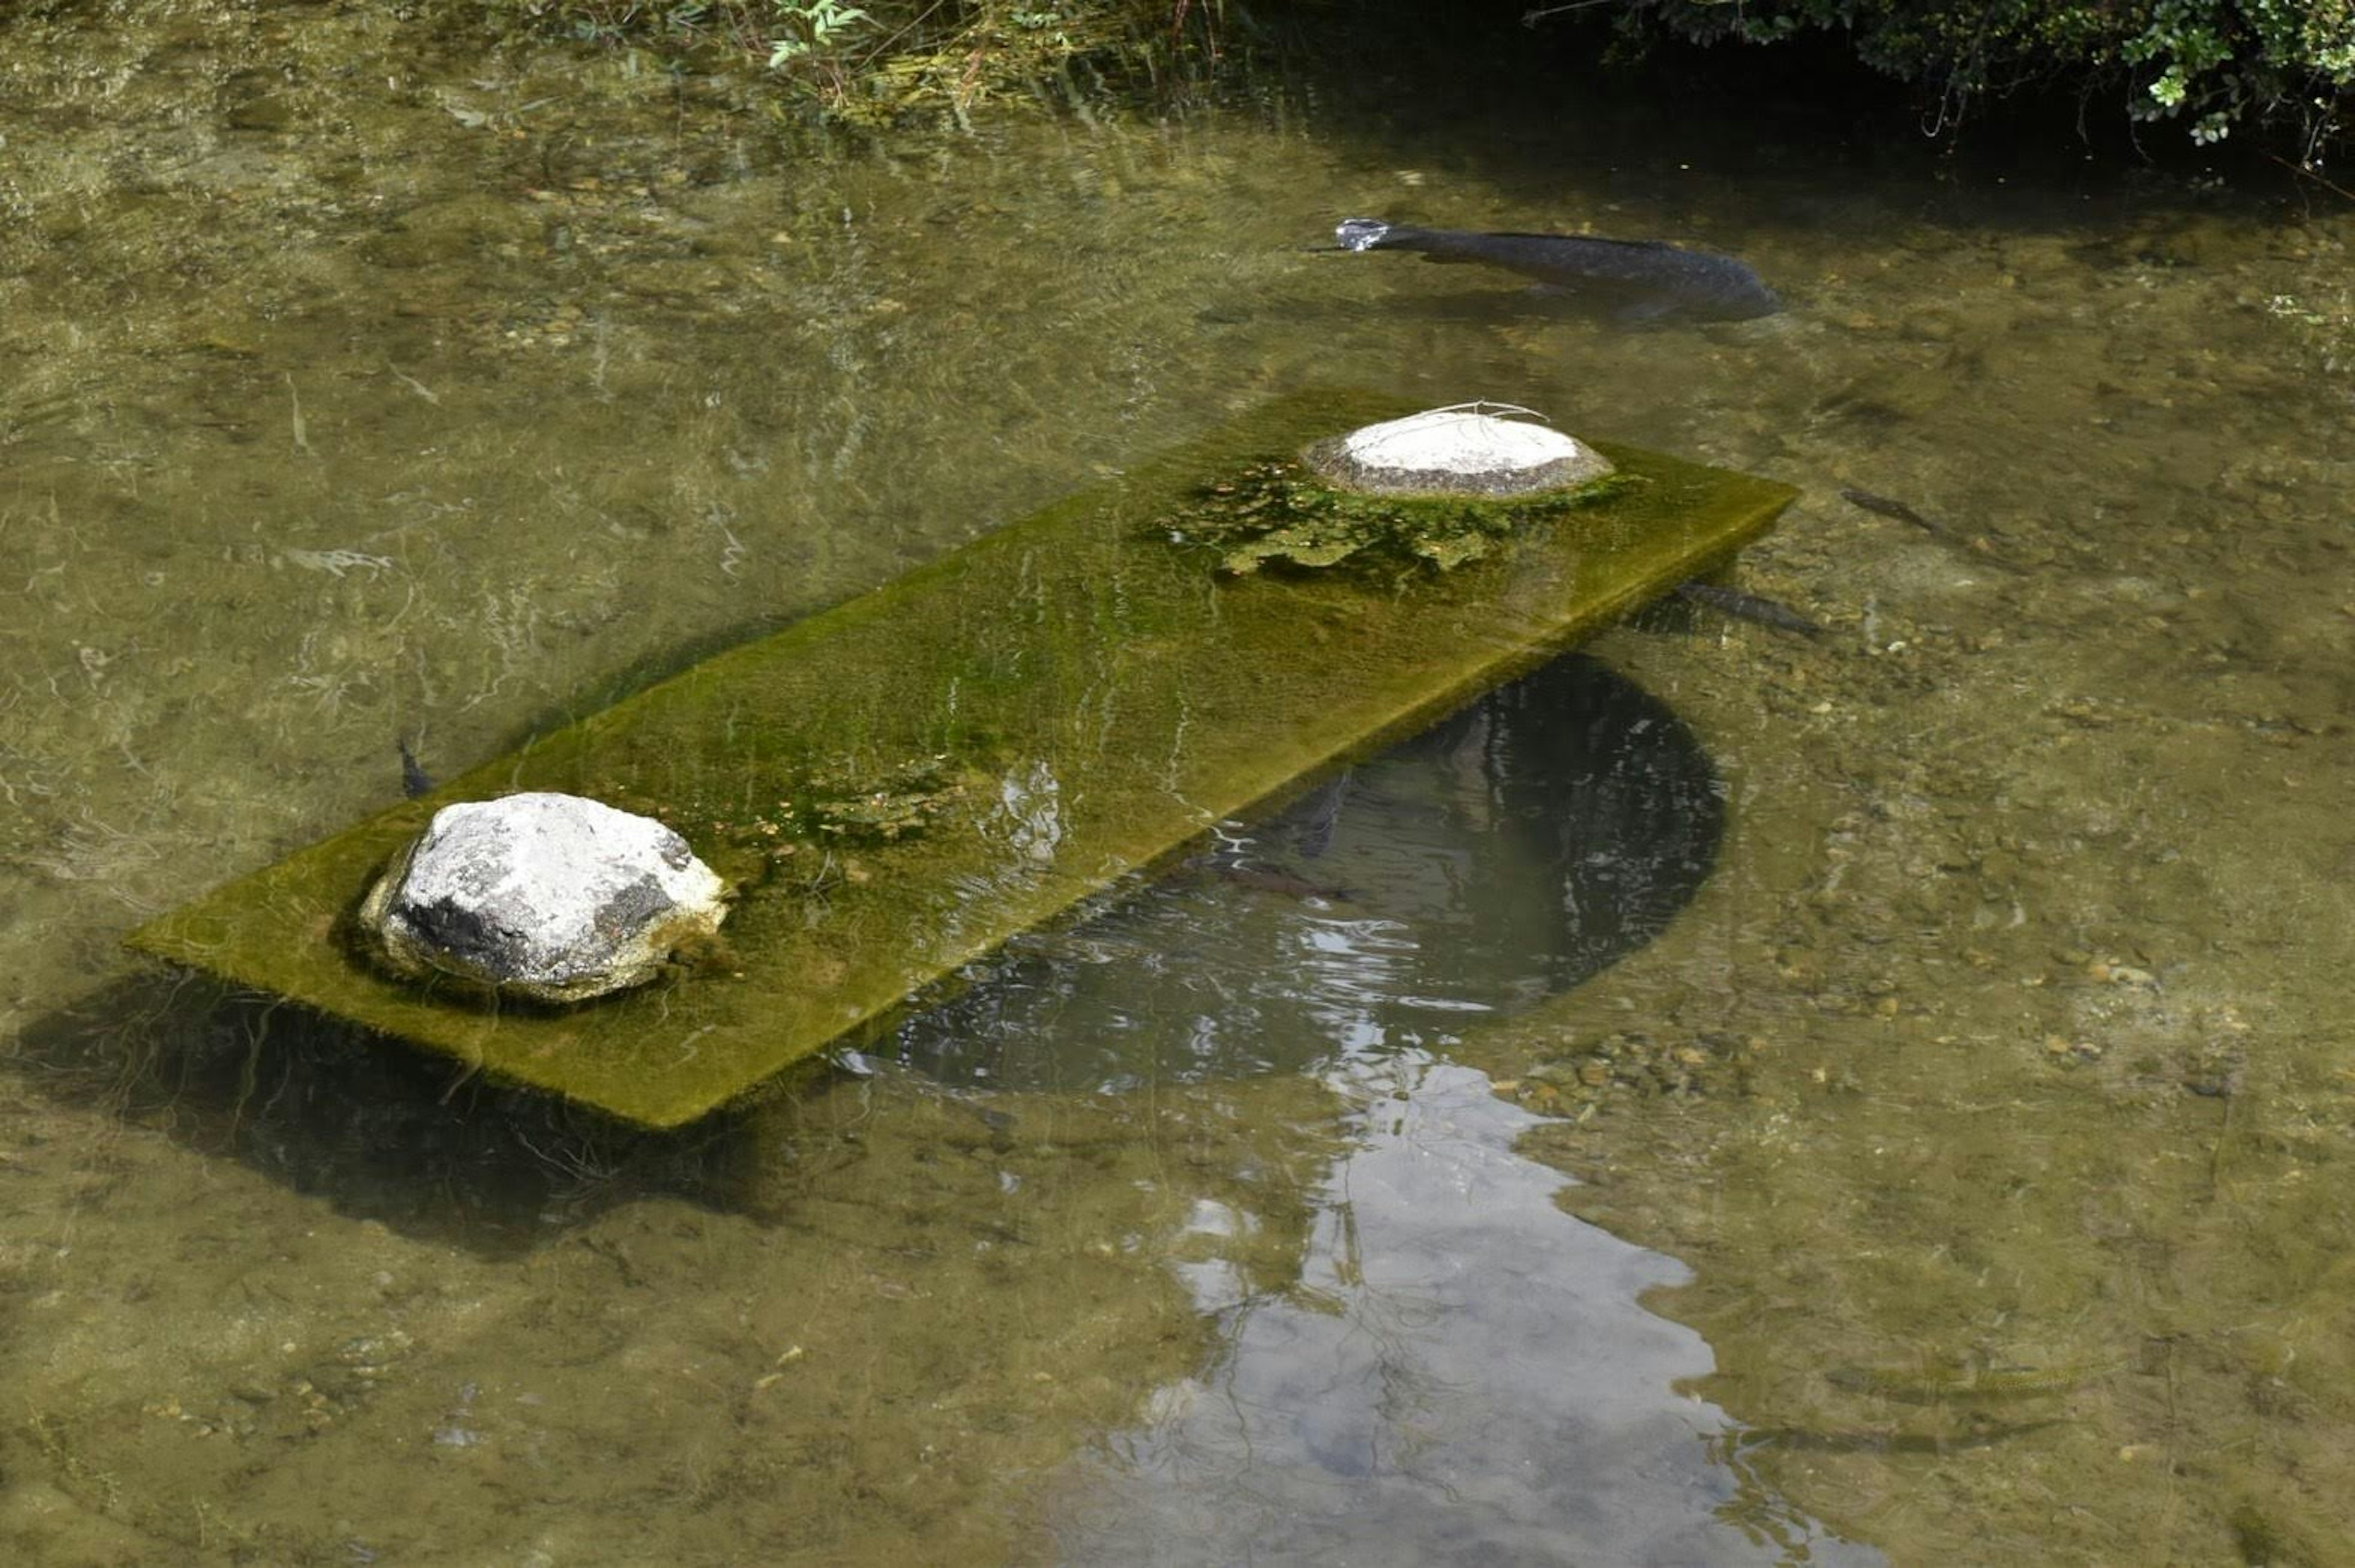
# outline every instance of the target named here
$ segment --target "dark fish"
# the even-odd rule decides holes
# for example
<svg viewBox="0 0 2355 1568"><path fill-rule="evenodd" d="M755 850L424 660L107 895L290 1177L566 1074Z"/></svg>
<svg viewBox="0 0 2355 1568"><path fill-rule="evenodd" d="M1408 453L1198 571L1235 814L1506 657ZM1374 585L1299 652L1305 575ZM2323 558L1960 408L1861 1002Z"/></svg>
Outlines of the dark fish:
<svg viewBox="0 0 2355 1568"><path fill-rule="evenodd" d="M1314 859L1321 857L1330 846L1337 823L1342 805L1351 783L1352 772L1346 769L1318 791L1306 809L1306 816L1295 840L1295 848L1302 859Z"/></svg>
<svg viewBox="0 0 2355 1568"><path fill-rule="evenodd" d="M2056 1417L2026 1422L1982 1422L1950 1432L1912 1433L1888 1429L1816 1430L1792 1427L1746 1427L1731 1429L1727 1434L1743 1456L1765 1448L1808 1452L1942 1456L1979 1449L2050 1427L2069 1424L2063 1418Z"/></svg>
<svg viewBox="0 0 2355 1568"><path fill-rule="evenodd" d="M1285 871L1244 864L1230 851L1220 851L1196 857L1183 863L1183 869L1211 875L1234 885L1298 900L1320 900L1329 902L1348 902L1354 896L1351 889L1316 882Z"/></svg>
<svg viewBox="0 0 2355 1568"><path fill-rule="evenodd" d="M1857 488L1844 488L1839 493L1842 498L1864 510L1913 526L1935 537L1951 538L1949 531L1927 519L1902 501Z"/></svg>
<svg viewBox="0 0 2355 1568"><path fill-rule="evenodd" d="M1824 626L1775 602L1723 586L1693 580L1679 583L1674 591L1682 598L1731 616L1812 637L1823 635Z"/></svg>
<svg viewBox="0 0 2355 1568"><path fill-rule="evenodd" d="M434 786L433 782L419 763L406 739L396 737L401 763L403 793L409 798L417 798L430 792Z"/></svg>
<svg viewBox="0 0 2355 1568"><path fill-rule="evenodd" d="M1615 306L1621 319L1638 321L1678 315L1694 319L1742 320L1771 315L1781 309L1778 298L1749 266L1734 258L1656 241L1508 232L1489 233L1425 229L1355 217L1338 224L1335 239L1347 251L1393 250L1416 251L1431 261L1486 262Z"/></svg>
<svg viewBox="0 0 2355 1568"><path fill-rule="evenodd" d="M2024 569L1982 548L1979 543L1947 527L1929 519L1902 501L1852 486L1839 491L1841 497L1859 508L1919 528L1940 541L2004 571L2019 573Z"/></svg>
<svg viewBox="0 0 2355 1568"><path fill-rule="evenodd" d="M847 1048L829 1054L826 1059L831 1065L850 1077L868 1082L895 1081L919 1093L945 1103L973 1116L992 1134L992 1147L1002 1150L1008 1147L1006 1136L1018 1125L1016 1115L985 1104L975 1093L953 1087L909 1072L901 1063Z"/></svg>
<svg viewBox="0 0 2355 1568"><path fill-rule="evenodd" d="M1337 886L1319 883L1294 874L1275 869L1232 865L1213 865L1210 869L1224 880L1247 888L1298 900L1316 899L1330 902L1347 902L1352 898L1350 890Z"/></svg>
<svg viewBox="0 0 2355 1568"><path fill-rule="evenodd" d="M1884 1399L1917 1404L2036 1398L2067 1393L2082 1386L2130 1370L2134 1363L2128 1357L2115 1357L2074 1364L2041 1367L1940 1365L1891 1368L1859 1366L1836 1367L1824 1372L1825 1381L1838 1388Z"/></svg>

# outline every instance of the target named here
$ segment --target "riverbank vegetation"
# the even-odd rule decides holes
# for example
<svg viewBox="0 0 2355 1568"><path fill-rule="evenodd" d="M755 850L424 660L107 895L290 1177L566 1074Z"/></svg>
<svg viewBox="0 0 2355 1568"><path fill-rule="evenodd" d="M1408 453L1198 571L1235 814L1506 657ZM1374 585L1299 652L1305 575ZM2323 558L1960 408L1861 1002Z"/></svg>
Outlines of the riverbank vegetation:
<svg viewBox="0 0 2355 1568"><path fill-rule="evenodd" d="M1502 45L1526 56L1625 63L1692 46L1744 45L1761 70L1785 71L1806 39L1836 42L1856 64L1909 85L1934 133L1990 115L2020 94L2073 93L2086 129L2126 126L2163 147L2158 128L2200 146L2256 132L2313 171L2343 136L2355 76L2355 0L1473 0L1441 16L1412 0L485 0L495 16L587 41L642 50L679 65L754 67L775 76L781 107L841 123L879 124L918 114L963 115L984 102L1124 85L1191 86L1211 76L1241 48L1280 34L1295 54L1361 59L1394 43L1401 59L1460 49L1483 58Z"/></svg>
<svg viewBox="0 0 2355 1568"><path fill-rule="evenodd" d="M1842 33L1863 65L1913 84L1944 124L2020 88L2075 87L2086 113L2181 125L2196 144L2215 144L2243 124L2291 131L2312 161L2339 133L2341 112L2355 79L2355 0L1587 0L1585 5L1548 5L1524 14L1530 25L1607 8L1619 37L1638 41L1662 36L1701 43L1778 44L1809 32Z"/></svg>
<svg viewBox="0 0 2355 1568"><path fill-rule="evenodd" d="M1200 80L1226 55L1229 31L1225 0L487 0L492 13L545 32L650 54L667 64L692 69L760 69L774 76L781 107L840 123L877 126L920 115L963 116L986 102L1088 92L1108 85L1168 86Z"/></svg>

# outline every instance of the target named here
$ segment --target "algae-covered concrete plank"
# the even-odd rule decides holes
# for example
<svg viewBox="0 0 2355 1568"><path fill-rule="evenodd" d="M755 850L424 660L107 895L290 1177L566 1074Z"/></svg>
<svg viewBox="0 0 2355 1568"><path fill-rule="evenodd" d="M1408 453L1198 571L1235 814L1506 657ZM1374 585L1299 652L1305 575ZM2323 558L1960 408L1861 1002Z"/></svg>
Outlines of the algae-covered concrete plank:
<svg viewBox="0 0 2355 1568"><path fill-rule="evenodd" d="M645 1124L676 1125L714 1108L791 1063L883 1019L911 996L1130 871L1167 859L1220 818L1247 811L1418 729L1693 575L1713 569L1769 525L1795 494L1785 485L1633 450L1604 447L1629 482L1604 500L1530 527L1486 557L1445 572L1411 560L1316 571L1220 572L1216 551L1171 537L1201 487L1407 405L1366 394L1318 393L1285 399L1147 466L990 534L871 593L721 655L142 927L132 944ZM527 790L564 790L665 818L742 891L723 933L730 949L666 983L568 1009L496 1008L379 973L350 941L351 913L376 873L441 804Z"/></svg>

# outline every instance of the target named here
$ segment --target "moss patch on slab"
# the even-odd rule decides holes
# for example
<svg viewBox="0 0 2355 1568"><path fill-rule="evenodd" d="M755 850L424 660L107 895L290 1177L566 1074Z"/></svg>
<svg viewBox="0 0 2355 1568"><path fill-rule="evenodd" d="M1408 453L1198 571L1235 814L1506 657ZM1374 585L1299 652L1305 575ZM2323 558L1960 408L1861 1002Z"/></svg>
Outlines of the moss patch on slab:
<svg viewBox="0 0 2355 1568"><path fill-rule="evenodd" d="M1516 536L1622 493L1641 480L1614 474L1582 485L1508 498L1487 498L1466 494L1386 496L1336 488L1295 458L1255 464L1198 486L1183 506L1156 524L1174 540L1215 549L1222 571L1241 575L1272 564L1314 570L1342 564L1425 564L1444 571L1486 557Z"/></svg>

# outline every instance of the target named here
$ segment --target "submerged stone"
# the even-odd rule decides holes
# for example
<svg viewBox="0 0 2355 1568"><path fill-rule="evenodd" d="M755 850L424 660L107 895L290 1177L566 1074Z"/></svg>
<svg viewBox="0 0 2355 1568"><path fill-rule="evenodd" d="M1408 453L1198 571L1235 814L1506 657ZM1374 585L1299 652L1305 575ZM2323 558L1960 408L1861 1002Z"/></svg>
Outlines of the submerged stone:
<svg viewBox="0 0 2355 1568"><path fill-rule="evenodd" d="M394 973L415 980L450 976L507 995L549 1003L574 1003L635 987L657 976L680 946L711 938L726 914L725 885L671 828L659 822L569 794L532 792L442 807L371 888L359 911L360 928L374 952Z"/></svg>
<svg viewBox="0 0 2355 1568"><path fill-rule="evenodd" d="M1303 455L1309 466L1339 487L1381 496L1458 495L1515 496L1583 485L1614 473L1612 463L1567 434L1541 423L1501 417L1504 412L1528 412L1506 405L1475 404L1432 410L1362 427L1343 436L1312 444Z"/></svg>

